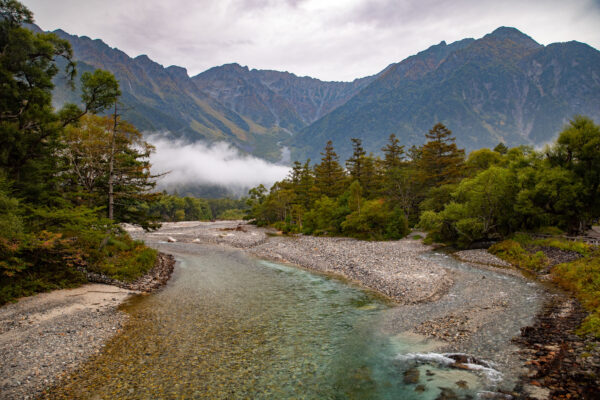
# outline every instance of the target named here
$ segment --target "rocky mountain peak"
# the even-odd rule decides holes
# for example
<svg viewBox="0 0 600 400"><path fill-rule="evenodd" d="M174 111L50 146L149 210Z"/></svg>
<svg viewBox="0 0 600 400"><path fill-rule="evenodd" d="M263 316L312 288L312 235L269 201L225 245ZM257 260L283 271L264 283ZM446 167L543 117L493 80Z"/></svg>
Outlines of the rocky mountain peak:
<svg viewBox="0 0 600 400"><path fill-rule="evenodd" d="M491 33L483 37L483 40L489 40L510 41L524 47L533 48L539 48L543 46L538 43L529 36L523 33L517 29L513 27L507 27L503 26L498 28Z"/></svg>

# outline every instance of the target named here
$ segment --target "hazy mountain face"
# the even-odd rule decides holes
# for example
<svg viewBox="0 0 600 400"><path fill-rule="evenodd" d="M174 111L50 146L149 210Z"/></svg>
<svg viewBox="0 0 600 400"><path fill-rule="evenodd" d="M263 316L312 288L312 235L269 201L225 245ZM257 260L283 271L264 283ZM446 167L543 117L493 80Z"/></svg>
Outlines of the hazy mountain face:
<svg viewBox="0 0 600 400"><path fill-rule="evenodd" d="M352 82L325 82L307 77L299 77L286 72L253 70L234 64L215 67L190 79L185 68L174 66L165 68L144 55L132 58L118 49L111 48L102 41L70 35L59 29L56 34L70 41L81 71L99 68L111 71L119 81L123 92L124 116L142 130L167 131L175 138L184 138L190 141L226 141L243 150L267 159L278 160L281 156L279 143L345 102L374 78L359 79ZM56 102L77 101L77 95L69 90L59 77L57 84Z"/></svg>
<svg viewBox="0 0 600 400"><path fill-rule="evenodd" d="M124 116L142 130L168 132L168 136L194 142L199 140L207 142L224 141L246 152L274 161L281 159L283 145L292 150L292 159L310 157L315 161L328 139L333 140L335 148L343 158L350 153L350 137L361 137L367 150L378 152L392 132L406 145L423 143L425 132L438 122L443 122L453 131L460 146L469 149L494 146L501 141L509 145L527 144L540 145L553 139L567 120L578 112L600 121L600 52L582 43L572 42L543 46L514 28L500 28L479 40L467 39L450 44L444 42L388 67L377 75L348 82L327 82L277 71L251 70L236 64L222 65L190 78L184 68L173 66L165 68L144 56L133 58L99 40L73 36L61 31L55 33L71 42L81 70L101 68L112 71L120 82L123 93ZM74 101L77 97L58 78L56 93L56 102Z"/></svg>
<svg viewBox="0 0 600 400"><path fill-rule="evenodd" d="M540 145L554 139L565 123L575 114L584 114L600 120L600 52L579 42L558 43L544 47L514 28L500 28L478 40L467 39L448 45L443 42L386 69L369 85L345 104L303 130L291 140L291 147L296 149L296 157L318 156L317 143L323 145L331 138L342 157L350 153L349 137L360 137L368 150L379 151L390 133L396 133L404 144L421 144L424 140L424 133L438 122L442 122L454 132L458 145L469 150L493 146L502 141L511 146L523 144Z"/></svg>

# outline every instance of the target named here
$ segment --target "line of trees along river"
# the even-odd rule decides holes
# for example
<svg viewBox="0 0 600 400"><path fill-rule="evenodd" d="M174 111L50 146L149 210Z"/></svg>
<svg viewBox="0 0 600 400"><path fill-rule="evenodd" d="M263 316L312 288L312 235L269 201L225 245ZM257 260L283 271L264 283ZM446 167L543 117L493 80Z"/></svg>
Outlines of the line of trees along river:
<svg viewBox="0 0 600 400"><path fill-rule="evenodd" d="M562 131L555 142L540 151L528 146L509 148L501 143L492 150L486 148L471 152L468 156L455 145L451 131L442 124L436 124L426 135L427 142L419 147L404 148L395 135L391 135L381 157L366 154L359 139L352 139L353 154L342 167L330 141L326 145L319 163L311 167L310 160L303 163L295 162L291 174L268 190L262 185L250 190L251 216L260 225L273 225L285 231L312 234L342 235L374 239L393 239L405 236L410 225L429 231L431 240L443 241L465 246L480 240L500 239L520 230L536 230L550 226L571 232L585 231L600 214L600 127L587 117L575 116Z"/></svg>

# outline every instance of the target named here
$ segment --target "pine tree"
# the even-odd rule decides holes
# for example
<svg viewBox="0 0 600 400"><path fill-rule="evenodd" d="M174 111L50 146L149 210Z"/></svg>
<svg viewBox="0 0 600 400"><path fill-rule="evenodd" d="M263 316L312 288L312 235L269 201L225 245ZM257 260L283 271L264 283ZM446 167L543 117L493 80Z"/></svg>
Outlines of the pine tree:
<svg viewBox="0 0 600 400"><path fill-rule="evenodd" d="M323 152L321 154L322 156L320 164L315 165L314 169L315 175L315 185L317 188L320 195L325 195L330 198L335 198L341 194L344 190L345 178L345 172L339 162L339 158L333 147L332 141L328 141Z"/></svg>
<svg viewBox="0 0 600 400"><path fill-rule="evenodd" d="M389 138L389 143L381 149L385 156L384 161L384 165L386 172L393 168L400 167L404 162L404 145L399 145L399 141L396 137L395 134L391 134Z"/></svg>
<svg viewBox="0 0 600 400"><path fill-rule="evenodd" d="M429 188L441 185L455 183L459 181L462 176L465 154L463 149L458 149L451 131L442 124L438 123L425 135L428 140L423 146L421 150L420 158L417 162L419 169L421 180L425 187Z"/></svg>
<svg viewBox="0 0 600 400"><path fill-rule="evenodd" d="M350 175L352 179L361 182L362 178L364 163L364 158L366 154L365 150L362 146L362 141L357 138L351 138L353 150L353 154L346 162L346 166Z"/></svg>

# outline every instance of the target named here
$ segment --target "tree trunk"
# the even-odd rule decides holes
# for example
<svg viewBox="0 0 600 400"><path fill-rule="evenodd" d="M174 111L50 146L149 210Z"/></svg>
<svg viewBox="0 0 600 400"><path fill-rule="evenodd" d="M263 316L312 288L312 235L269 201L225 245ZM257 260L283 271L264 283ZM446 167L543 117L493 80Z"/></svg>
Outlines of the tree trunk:
<svg viewBox="0 0 600 400"><path fill-rule="evenodd" d="M113 128L111 137L110 152L109 165L108 188L108 217L110 220L114 220L114 161L115 143L115 139L117 127L117 102L115 102L114 112L113 116L114 120Z"/></svg>

